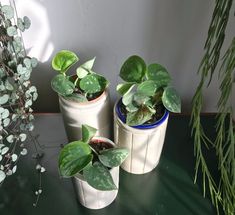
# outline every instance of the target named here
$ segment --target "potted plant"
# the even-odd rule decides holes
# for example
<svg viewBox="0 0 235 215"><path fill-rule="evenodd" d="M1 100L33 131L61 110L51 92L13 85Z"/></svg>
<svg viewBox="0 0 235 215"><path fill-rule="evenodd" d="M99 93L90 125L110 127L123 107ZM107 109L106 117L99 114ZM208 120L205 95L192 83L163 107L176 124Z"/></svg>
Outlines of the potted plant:
<svg viewBox="0 0 235 215"><path fill-rule="evenodd" d="M51 84L53 90L58 93L59 99L60 109L62 113L66 131L69 141L77 140L81 138L81 124L89 124L98 129L99 135L110 138L110 129L112 128L110 120L111 113L110 100L107 87L109 83L104 77L96 73L92 70L95 58L91 59L80 66L76 69L76 74L71 76L66 74L71 66L75 64L79 59L75 53L67 50L62 50L55 55L52 61L52 67L59 73L52 79Z"/></svg>
<svg viewBox="0 0 235 215"><path fill-rule="evenodd" d="M181 104L179 95L173 87L169 86L171 79L170 75L164 67L159 64L153 63L147 67L145 61L140 57L135 55L128 58L121 67L120 76L125 82L118 85L117 90L122 97L116 104L114 108L114 139L117 144L130 150L130 155L122 165L122 168L130 173L141 174L149 172L155 168L159 161L164 141L167 124L168 121L169 111L177 113L181 111Z"/></svg>
<svg viewBox="0 0 235 215"><path fill-rule="evenodd" d="M61 176L66 177L74 176L73 179L74 185L77 192L80 203L84 206L91 209L99 209L111 204L116 197L118 191L119 181L119 166L125 159L128 155L128 150L123 148L117 148L111 140L103 137L94 137L97 131L98 130L87 125L82 125L82 138L83 139L71 142L62 149L59 156L59 168Z"/></svg>

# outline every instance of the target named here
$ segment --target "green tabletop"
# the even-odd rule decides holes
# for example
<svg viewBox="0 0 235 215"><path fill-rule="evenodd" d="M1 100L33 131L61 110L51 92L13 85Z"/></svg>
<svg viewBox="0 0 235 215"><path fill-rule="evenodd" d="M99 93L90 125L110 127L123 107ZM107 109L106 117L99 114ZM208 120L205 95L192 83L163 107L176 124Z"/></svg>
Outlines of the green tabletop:
<svg viewBox="0 0 235 215"><path fill-rule="evenodd" d="M189 120L189 116L170 116L163 151L159 165L150 173L142 175L133 175L121 170L120 173L120 187L118 195L115 201L109 206L103 209L97 210L90 210L83 207L77 202L71 179L63 179L59 177L57 166L57 159L61 144L66 143L66 136L64 130L62 119L60 114L40 114L36 116L35 129L34 134L40 134L38 139L45 153L41 163L48 169L42 178L43 192L36 208L32 206L36 198L34 192L38 182L38 176L35 170L35 163L30 154L22 159L19 164L17 173L7 179L7 180L0 189L0 215L80 215L140 215L192 215L190 214L207 215L216 214L213 207L208 199L203 198L200 186L193 184L194 167L193 144L190 137ZM212 128L214 123L213 116L203 116L203 124L208 128ZM215 159L208 154L209 159L212 165ZM212 130L208 129L209 134L214 135Z"/></svg>

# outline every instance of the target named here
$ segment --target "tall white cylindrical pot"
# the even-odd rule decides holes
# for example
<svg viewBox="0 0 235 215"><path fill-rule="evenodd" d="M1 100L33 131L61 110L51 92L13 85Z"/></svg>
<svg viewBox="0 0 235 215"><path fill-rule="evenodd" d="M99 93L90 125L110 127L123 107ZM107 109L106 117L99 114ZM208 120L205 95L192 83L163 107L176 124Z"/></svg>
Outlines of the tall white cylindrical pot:
<svg viewBox="0 0 235 215"><path fill-rule="evenodd" d="M114 107L114 142L120 147L124 147L129 149L129 155L127 159L122 163L121 167L126 171L130 173L137 174L142 174L147 173L151 171L158 165L163 147L168 120L169 114L168 110L165 112L162 118L158 121L157 126L150 126L151 128L140 129L131 127L125 124L120 118L117 111L117 103Z"/></svg>
<svg viewBox="0 0 235 215"><path fill-rule="evenodd" d="M115 199L117 195L118 191L118 188L117 190L105 191L101 191L94 188L89 185L84 179L82 175L78 174L73 178L73 180L74 186L76 190L77 196L80 203L85 207L91 209L100 209L105 207L112 203ZM111 174L114 182L117 188L119 187L119 167L115 167L110 170ZM106 138L99 137L95 137L95 139L104 140L102 141L110 143L114 146L114 143Z"/></svg>
<svg viewBox="0 0 235 215"><path fill-rule="evenodd" d="M99 136L108 137L106 138L111 138L112 125L111 116L111 107L109 94L107 90L97 98L93 100L88 102L84 102L80 103L75 101L66 99L63 97L59 96L59 100L60 108L63 118L65 128L68 139L70 142L76 140L81 139L81 130L82 124L86 124L95 128L98 129L97 134Z"/></svg>

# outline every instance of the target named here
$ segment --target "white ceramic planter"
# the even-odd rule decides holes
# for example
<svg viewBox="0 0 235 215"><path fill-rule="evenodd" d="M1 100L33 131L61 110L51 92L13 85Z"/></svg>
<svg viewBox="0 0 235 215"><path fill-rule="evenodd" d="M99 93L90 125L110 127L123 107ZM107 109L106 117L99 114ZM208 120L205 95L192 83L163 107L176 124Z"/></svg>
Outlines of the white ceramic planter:
<svg viewBox="0 0 235 215"><path fill-rule="evenodd" d="M75 187L79 202L84 206L87 208L92 209L100 209L105 207L112 203L116 197L118 192L118 190L106 191L101 191L94 188L89 185L84 179L82 175L78 174L73 178L73 182ZM115 167L110 170L112 177L117 188L119 187L119 167ZM108 139L106 138L99 137L95 137L95 139L103 140L110 143L114 146L114 143Z"/></svg>
<svg viewBox="0 0 235 215"><path fill-rule="evenodd" d="M60 96L59 95L59 99L60 109L62 114L66 132L69 142L81 139L81 130L82 124L86 124L95 128L98 129L97 134L99 136L108 137L106 138L111 138L112 123L111 118L111 109L110 98L107 90L99 97L91 101L81 103L66 99Z"/></svg>
<svg viewBox="0 0 235 215"><path fill-rule="evenodd" d="M114 142L120 147L124 147L128 149L130 153L128 157L121 166L124 170L130 173L138 174L142 174L147 173L151 171L156 167L159 162L164 142L166 129L167 127L169 113L167 111L162 119L162 123L153 128L149 129L139 129L131 127L127 125L121 121L117 114L116 109L117 103L114 107Z"/></svg>

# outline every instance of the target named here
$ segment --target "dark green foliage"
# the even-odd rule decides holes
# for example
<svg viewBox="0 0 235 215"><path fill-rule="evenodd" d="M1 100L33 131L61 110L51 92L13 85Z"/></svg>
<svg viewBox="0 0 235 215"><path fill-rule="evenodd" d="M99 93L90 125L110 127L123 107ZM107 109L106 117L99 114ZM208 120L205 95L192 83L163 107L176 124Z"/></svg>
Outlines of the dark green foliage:
<svg viewBox="0 0 235 215"><path fill-rule="evenodd" d="M150 64L147 68L144 60L140 57L135 55L130 57L126 60L121 68L120 73L120 77L127 82L122 83L117 86L117 90L123 97L122 102L125 106L127 113L127 118L126 123L131 126L140 125L145 123L151 119L156 112L156 108L158 104L163 104L166 109L172 112L179 113L181 110L181 105L180 98L178 94L174 88L169 86L171 79L169 74L165 68L159 64Z"/></svg>

